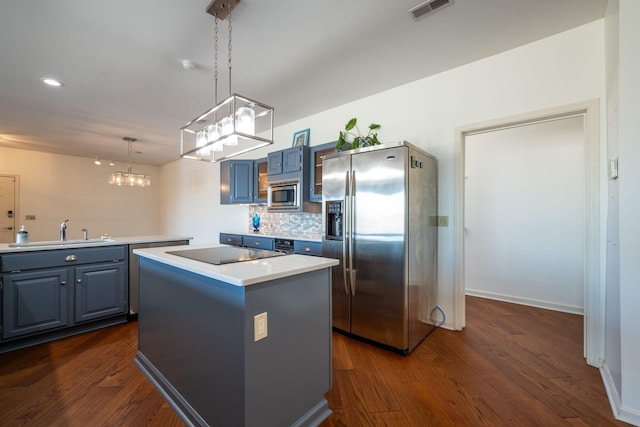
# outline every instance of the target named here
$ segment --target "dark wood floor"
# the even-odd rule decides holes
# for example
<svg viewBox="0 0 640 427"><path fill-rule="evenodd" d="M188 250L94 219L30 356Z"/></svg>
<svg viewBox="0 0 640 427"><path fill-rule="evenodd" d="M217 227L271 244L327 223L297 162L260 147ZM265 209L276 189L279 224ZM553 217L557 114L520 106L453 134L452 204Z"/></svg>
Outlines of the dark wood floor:
<svg viewBox="0 0 640 427"><path fill-rule="evenodd" d="M467 297L467 328L459 333L438 328L407 357L334 333L333 348L333 389L326 395L334 414L323 423L322 427L351 426L601 426L627 425L614 419L597 369L587 366L582 355L582 317L471 297ZM133 322L51 343L0 355L0 426L181 426L181 422L132 362L137 346L137 324Z"/></svg>

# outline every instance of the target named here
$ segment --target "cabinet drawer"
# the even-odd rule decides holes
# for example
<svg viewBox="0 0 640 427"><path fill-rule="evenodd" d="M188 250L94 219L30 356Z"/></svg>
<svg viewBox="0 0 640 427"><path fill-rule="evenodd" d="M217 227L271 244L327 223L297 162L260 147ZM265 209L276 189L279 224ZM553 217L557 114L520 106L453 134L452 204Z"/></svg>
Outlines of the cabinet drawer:
<svg viewBox="0 0 640 427"><path fill-rule="evenodd" d="M249 248L270 250L274 250L274 239L272 238L252 236L243 236L242 241L243 246L245 246Z"/></svg>
<svg viewBox="0 0 640 427"><path fill-rule="evenodd" d="M321 242L304 241L298 240L294 240L294 253L299 254L307 255L322 256L322 247Z"/></svg>
<svg viewBox="0 0 640 427"><path fill-rule="evenodd" d="M220 243L223 244L242 246L242 236L240 235L230 234L224 233L220 233Z"/></svg>
<svg viewBox="0 0 640 427"><path fill-rule="evenodd" d="M51 250L10 254L0 256L0 271L5 272L36 269L82 264L101 262L108 262L116 260L126 260L126 246L107 246L105 247L79 248L73 249Z"/></svg>

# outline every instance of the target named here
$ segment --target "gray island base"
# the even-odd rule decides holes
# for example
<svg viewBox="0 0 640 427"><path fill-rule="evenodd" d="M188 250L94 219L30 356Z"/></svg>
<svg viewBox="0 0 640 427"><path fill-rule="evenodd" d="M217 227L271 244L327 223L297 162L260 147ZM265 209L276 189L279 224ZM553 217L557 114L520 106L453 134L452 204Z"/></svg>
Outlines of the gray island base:
<svg viewBox="0 0 640 427"><path fill-rule="evenodd" d="M331 267L338 262L332 259L295 255L289 255L270 259L215 266L166 254L160 248L136 251L140 257L140 276L139 347L135 363L187 425L211 426L317 426L332 413L323 394L331 389ZM266 327L266 337L255 341L256 328ZM267 321L259 326L254 316L267 313Z"/></svg>

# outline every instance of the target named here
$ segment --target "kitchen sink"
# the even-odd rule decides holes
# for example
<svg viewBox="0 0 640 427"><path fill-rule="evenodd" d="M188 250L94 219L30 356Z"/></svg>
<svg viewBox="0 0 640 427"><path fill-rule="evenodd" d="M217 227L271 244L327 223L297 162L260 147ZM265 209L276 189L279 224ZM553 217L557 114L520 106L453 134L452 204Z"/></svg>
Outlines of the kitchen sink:
<svg viewBox="0 0 640 427"><path fill-rule="evenodd" d="M59 241L42 241L38 242L18 243L12 243L7 246L11 247L28 247L51 246L63 246L67 245L88 244L94 244L108 242L112 242L112 239L79 239L77 240L68 240L63 242Z"/></svg>

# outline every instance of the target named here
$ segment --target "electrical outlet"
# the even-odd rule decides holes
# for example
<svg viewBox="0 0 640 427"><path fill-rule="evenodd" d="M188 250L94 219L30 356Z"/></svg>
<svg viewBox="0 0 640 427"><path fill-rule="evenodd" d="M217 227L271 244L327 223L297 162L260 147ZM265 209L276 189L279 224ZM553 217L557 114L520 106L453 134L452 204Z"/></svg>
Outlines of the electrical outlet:
<svg viewBox="0 0 640 427"><path fill-rule="evenodd" d="M254 316L254 342L256 342L267 337L268 333L267 316L267 312L265 312Z"/></svg>

